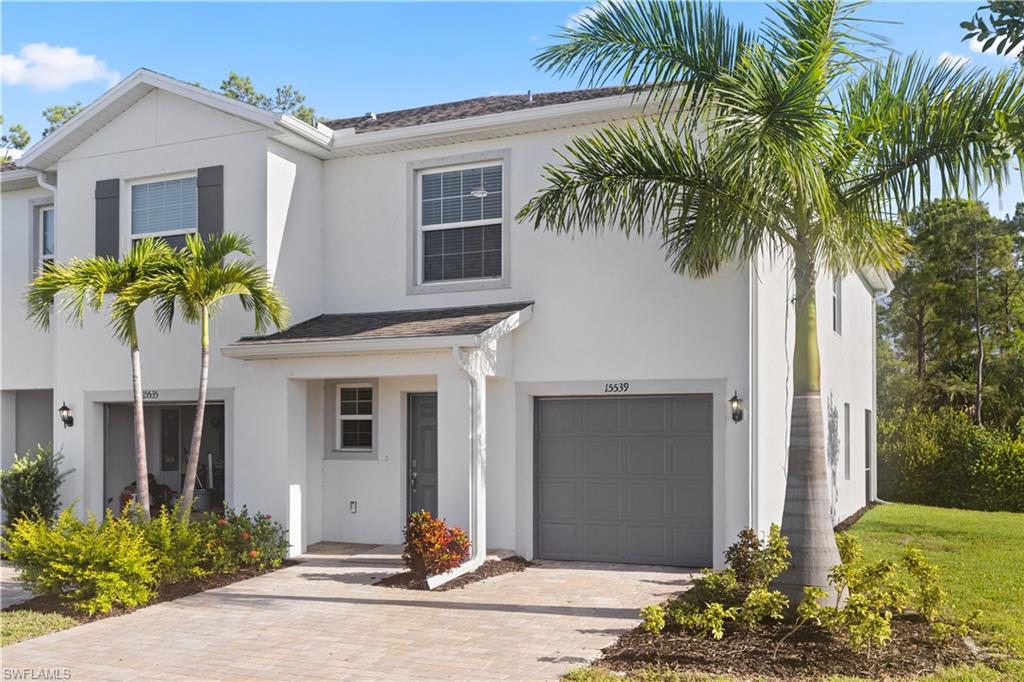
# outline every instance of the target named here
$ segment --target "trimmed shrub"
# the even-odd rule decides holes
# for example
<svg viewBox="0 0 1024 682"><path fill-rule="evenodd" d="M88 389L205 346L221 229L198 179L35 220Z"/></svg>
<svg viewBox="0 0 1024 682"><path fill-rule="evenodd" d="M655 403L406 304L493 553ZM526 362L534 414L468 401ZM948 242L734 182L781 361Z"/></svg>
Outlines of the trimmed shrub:
<svg viewBox="0 0 1024 682"><path fill-rule="evenodd" d="M37 445L36 451L22 456L16 455L9 471L0 471L0 494L3 511L9 524L24 516L52 519L60 509L60 497L59 490L62 483L74 470L61 471L62 454L53 452L52 446Z"/></svg>
<svg viewBox="0 0 1024 682"><path fill-rule="evenodd" d="M405 547L402 557L407 567L416 575L425 577L440 574L455 568L468 559L470 551L470 542L465 532L460 528L448 526L444 520L434 518L426 510L410 513L404 533Z"/></svg>
<svg viewBox="0 0 1024 682"><path fill-rule="evenodd" d="M116 518L109 512L101 524L91 514L87 522L80 521L68 508L52 524L48 519L24 517L15 520L4 538L4 549L11 562L21 570L20 580L33 592L56 597L89 615L110 611L116 604L131 609L145 604L151 599L156 578L156 559L142 529L129 517Z"/></svg>
<svg viewBox="0 0 1024 682"><path fill-rule="evenodd" d="M280 523L273 521L271 516L258 512L252 516L244 505L239 512L226 507L223 517L208 513L199 521L194 523L199 533L202 566L207 570L218 573L231 573L243 568L254 568L262 570L278 567L286 556L289 545L286 532Z"/></svg>
<svg viewBox="0 0 1024 682"><path fill-rule="evenodd" d="M138 507L134 505L126 506L126 513L142 531L146 541L153 553L155 561L154 572L157 583L162 584L178 582L203 576L207 573L203 566L203 538L200 526L182 520L179 504L171 508L165 506L161 507L160 512L148 521L143 519Z"/></svg>
<svg viewBox="0 0 1024 682"><path fill-rule="evenodd" d="M910 410L898 409L892 417L878 420L878 492L881 499L927 505L995 511L1024 512L1024 440L973 424L968 415L952 408L929 411L916 408Z"/></svg>

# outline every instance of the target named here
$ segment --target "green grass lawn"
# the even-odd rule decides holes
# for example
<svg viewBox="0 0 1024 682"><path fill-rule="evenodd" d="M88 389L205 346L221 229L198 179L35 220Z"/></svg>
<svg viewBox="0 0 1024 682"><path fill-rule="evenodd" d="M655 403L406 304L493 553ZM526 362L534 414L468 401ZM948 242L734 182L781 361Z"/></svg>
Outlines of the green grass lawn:
<svg viewBox="0 0 1024 682"><path fill-rule="evenodd" d="M966 618L976 609L983 612L976 624L987 642L1019 658L1024 658L1024 523L1024 514L959 510L900 504L885 504L870 510L849 531L862 542L866 559L896 558L906 545L922 549L928 561L939 566L941 584L949 594L948 609L953 617Z"/></svg>
<svg viewBox="0 0 1024 682"><path fill-rule="evenodd" d="M79 623L70 617L54 613L42 613L34 611L2 611L0 615L0 647L20 641L40 636L75 626Z"/></svg>

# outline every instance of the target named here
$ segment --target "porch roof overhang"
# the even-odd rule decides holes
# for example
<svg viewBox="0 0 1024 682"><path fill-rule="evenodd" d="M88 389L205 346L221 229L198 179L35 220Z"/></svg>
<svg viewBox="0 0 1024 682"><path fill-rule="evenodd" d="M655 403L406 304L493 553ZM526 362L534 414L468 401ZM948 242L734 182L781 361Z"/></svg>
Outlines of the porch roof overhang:
<svg viewBox="0 0 1024 682"><path fill-rule="evenodd" d="M337 314L323 314L271 335L242 338L221 348L223 356L245 360L266 360L302 357L404 352L447 351L453 348L478 348L486 346L530 319L534 303L528 301L493 305Z"/></svg>

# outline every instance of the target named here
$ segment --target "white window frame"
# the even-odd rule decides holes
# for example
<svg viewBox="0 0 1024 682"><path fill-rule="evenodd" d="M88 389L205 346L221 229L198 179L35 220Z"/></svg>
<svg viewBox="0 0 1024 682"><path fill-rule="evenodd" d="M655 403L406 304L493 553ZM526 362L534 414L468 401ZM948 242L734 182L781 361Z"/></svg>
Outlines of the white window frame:
<svg viewBox="0 0 1024 682"><path fill-rule="evenodd" d="M407 169L408 217L410 227L408 247L408 278L407 293L412 294L507 288L511 286L510 231L511 220L510 181L510 149L422 160L410 162ZM498 219L486 219L437 224L426 226L422 225L422 177L428 174L486 167L500 165L502 173L502 217ZM424 232L491 225L500 224L502 252L501 275L496 277L423 282L423 244Z"/></svg>
<svg viewBox="0 0 1024 682"><path fill-rule="evenodd" d="M842 288L843 280L839 275L834 275L832 285L832 327L834 332L840 336L842 333Z"/></svg>
<svg viewBox="0 0 1024 682"><path fill-rule="evenodd" d="M198 178L198 170L181 172L161 175L136 178L127 180L126 220L126 244L122 244L122 253L127 253L135 242L142 239L172 237L198 233L198 196L197 199L197 228L193 230L167 230L136 235L133 230L133 208L132 204L133 188L138 185L144 185L188 178Z"/></svg>
<svg viewBox="0 0 1024 682"><path fill-rule="evenodd" d="M340 453L374 453L377 445L377 431L376 427L377 411L377 386L372 382L340 382L335 385L334 396L334 430L335 434L334 441L334 451ZM341 401L342 389L369 388L371 392L371 415L341 415ZM344 421L371 421L371 444L370 448L360 447L342 447L342 430Z"/></svg>
<svg viewBox="0 0 1024 682"><path fill-rule="evenodd" d="M45 260L51 262L55 260L56 237L56 216L54 204L42 204L35 207L35 219L33 264L34 272L41 272ZM54 248L53 253L47 254L43 254L44 242L44 229L45 215L48 211L53 217L53 236Z"/></svg>

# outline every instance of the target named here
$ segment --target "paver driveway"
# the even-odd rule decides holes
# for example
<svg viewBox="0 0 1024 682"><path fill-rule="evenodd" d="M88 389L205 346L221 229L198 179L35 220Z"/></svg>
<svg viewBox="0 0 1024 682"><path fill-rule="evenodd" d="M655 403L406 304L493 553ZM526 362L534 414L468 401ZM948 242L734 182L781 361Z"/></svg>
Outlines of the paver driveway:
<svg viewBox="0 0 1024 682"><path fill-rule="evenodd" d="M3 668L42 670L67 669L72 680L119 679L402 679L551 679L593 658L619 634L636 624L638 608L685 587L691 575L679 569L598 564L544 562L524 572L504 575L447 592L427 592L373 587L371 580L401 569L394 556L349 546L327 547L336 554L312 555L297 565L226 587L2 648Z"/></svg>

